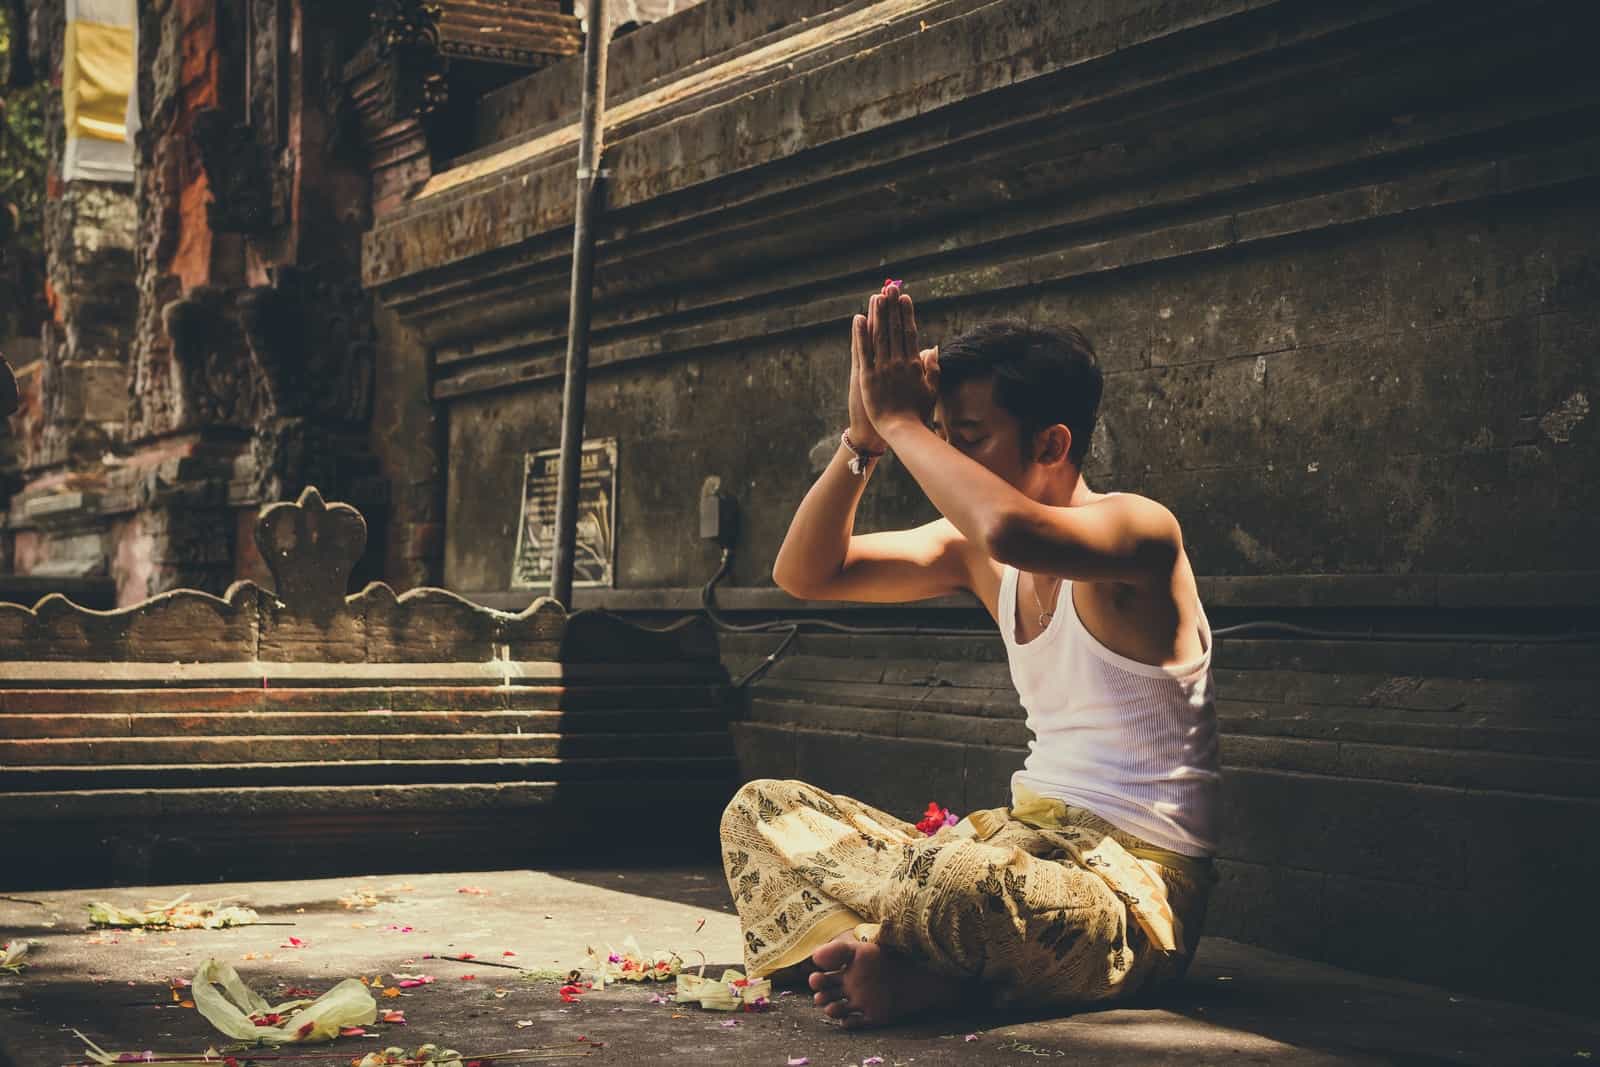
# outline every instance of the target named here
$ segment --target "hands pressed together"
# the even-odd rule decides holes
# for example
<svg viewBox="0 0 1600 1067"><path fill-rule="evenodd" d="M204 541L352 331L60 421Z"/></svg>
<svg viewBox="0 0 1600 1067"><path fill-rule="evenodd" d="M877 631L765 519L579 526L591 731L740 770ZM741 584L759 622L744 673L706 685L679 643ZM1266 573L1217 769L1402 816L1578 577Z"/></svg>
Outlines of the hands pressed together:
<svg viewBox="0 0 1600 1067"><path fill-rule="evenodd" d="M880 452L885 449L883 430L896 420L907 418L926 424L932 414L938 390L938 348L919 350L913 303L898 281L887 281L880 293L871 296L867 314L854 316L852 327L852 357L849 390L850 439L859 448Z"/></svg>

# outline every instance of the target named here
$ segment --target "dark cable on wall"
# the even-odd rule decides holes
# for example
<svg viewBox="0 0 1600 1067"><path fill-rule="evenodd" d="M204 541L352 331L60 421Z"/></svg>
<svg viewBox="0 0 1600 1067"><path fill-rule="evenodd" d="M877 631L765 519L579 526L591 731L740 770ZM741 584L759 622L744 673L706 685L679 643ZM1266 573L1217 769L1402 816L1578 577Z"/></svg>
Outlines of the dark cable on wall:
<svg viewBox="0 0 1600 1067"><path fill-rule="evenodd" d="M853 626L824 619L782 618L749 624L736 624L727 619L715 605L714 590L731 569L732 547L723 547L719 567L702 589L702 609L715 627L728 633L785 633L778 646L763 661L732 684L734 689L743 689L775 665L792 646L803 627L815 627L823 631L860 635L981 636L989 632L986 628L946 628L911 625L871 627ZM1490 633L1384 633L1373 630L1341 631L1320 629L1266 619L1243 622L1211 631L1214 640L1243 637L1254 634L1274 634L1318 640L1420 642L1481 642L1485 643L1554 644L1600 641L1600 632L1581 631L1555 635L1537 635ZM657 629L661 632L676 630L693 622L699 615L691 615Z"/></svg>

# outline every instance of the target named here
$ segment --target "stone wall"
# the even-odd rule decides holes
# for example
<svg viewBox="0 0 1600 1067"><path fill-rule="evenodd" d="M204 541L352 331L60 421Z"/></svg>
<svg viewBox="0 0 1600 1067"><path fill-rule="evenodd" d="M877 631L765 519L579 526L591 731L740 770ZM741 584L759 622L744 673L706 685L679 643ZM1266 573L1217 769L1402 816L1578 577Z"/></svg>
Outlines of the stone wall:
<svg viewBox="0 0 1600 1067"><path fill-rule="evenodd" d="M1593 617L1600 581L1586 549L1600 534L1594 487L1600 232L1600 83L1577 26L1591 13L1573 0L1507 5L1390 0L1354 5L1262 0L1086 5L915 0L804 6L711 0L615 44L642 63L608 94L607 207L599 232L587 436L619 438L618 588L579 600L658 614L694 607L717 552L697 538L699 494L712 477L742 505L741 538L723 604L771 615L802 609L770 587L770 566L793 510L843 425L849 317L886 276L906 279L932 342L990 316L1073 320L1095 338L1108 377L1104 415L1086 472L1095 488L1145 491L1180 517L1214 622L1285 618L1386 640L1229 639L1219 643L1230 822L1213 931L1360 966L1523 996L1592 993L1589 939L1569 940L1547 961L1548 916L1572 913L1597 872L1578 840L1593 814L1593 639L1540 643ZM508 591L524 452L558 442L575 168L576 70L543 71L490 99L476 151L434 176L366 239L364 277L432 351L434 397L449 418L446 584L508 607L529 597ZM904 807L940 798L996 804L1024 743L991 632L966 638L809 638L751 694L739 734L746 775L803 774ZM932 514L916 485L889 461L866 494L859 528L904 527ZM989 625L969 603L953 598L912 614L807 606L828 619ZM781 636L728 639L730 664L756 667ZM715 32L735 17L758 29L743 41Z"/></svg>
<svg viewBox="0 0 1600 1067"><path fill-rule="evenodd" d="M1430 4L1394 3L1335 12L1290 4L1201 4L1189 25L1168 25L1160 6L1054 10L1035 19L1014 5L891 4L880 24L844 26L855 8L831 18L836 39L770 68L742 55L706 100L658 86L612 102L610 205L599 250L588 433L620 437L619 580L624 586L689 587L707 575L707 554L694 538L699 488L712 474L739 497L747 520L735 583L763 585L790 512L814 472L807 456L842 423L848 317L886 274L906 278L931 341L991 315L1072 319L1096 340L1109 378L1104 417L1087 473L1097 487L1146 491L1170 503L1185 524L1198 568L1213 576L1592 571L1581 546L1596 535L1591 483L1577 473L1594 462L1595 149L1562 118L1594 104L1595 82L1549 19L1481 10L1443 22ZM380 224L368 242L366 276L434 345L437 397L452 413L447 582L473 592L506 588L522 453L558 439L571 147L530 113L537 134L435 177L409 209ZM870 527L906 524L929 514L916 489L893 470L880 473L862 517ZM626 38L640 49L672 19ZM1523 89L1513 101L1490 89L1514 81Z"/></svg>

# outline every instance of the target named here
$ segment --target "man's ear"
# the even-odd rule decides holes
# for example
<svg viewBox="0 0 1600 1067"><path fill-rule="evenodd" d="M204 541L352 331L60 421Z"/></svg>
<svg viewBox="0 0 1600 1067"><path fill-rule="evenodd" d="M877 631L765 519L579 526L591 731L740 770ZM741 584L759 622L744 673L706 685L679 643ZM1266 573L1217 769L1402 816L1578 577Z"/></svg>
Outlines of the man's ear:
<svg viewBox="0 0 1600 1067"><path fill-rule="evenodd" d="M1064 461L1068 457L1072 442L1072 432L1063 424L1054 424L1037 433L1035 440L1035 463L1054 464Z"/></svg>

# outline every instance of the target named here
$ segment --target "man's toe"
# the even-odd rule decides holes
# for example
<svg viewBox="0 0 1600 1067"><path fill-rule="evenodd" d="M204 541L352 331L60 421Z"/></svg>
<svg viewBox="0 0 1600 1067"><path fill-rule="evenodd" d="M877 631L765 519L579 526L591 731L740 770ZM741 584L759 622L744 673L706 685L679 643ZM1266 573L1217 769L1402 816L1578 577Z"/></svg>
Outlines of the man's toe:
<svg viewBox="0 0 1600 1067"><path fill-rule="evenodd" d="M817 991L836 990L842 986L843 978L839 973L818 971L811 974L808 979L808 983L812 989Z"/></svg>
<svg viewBox="0 0 1600 1067"><path fill-rule="evenodd" d="M848 966L854 955L853 947L850 943L838 940L834 940L819 947L811 956L812 963L822 971L838 970Z"/></svg>

